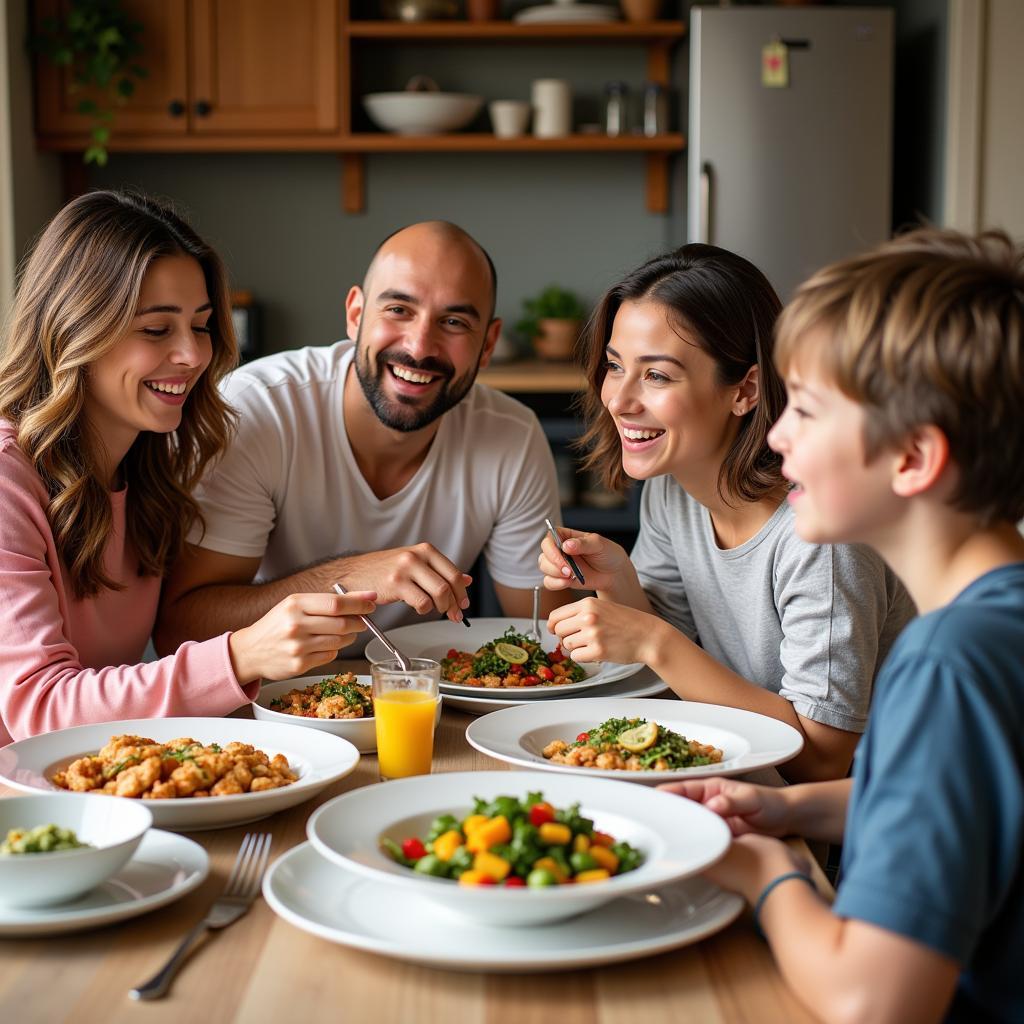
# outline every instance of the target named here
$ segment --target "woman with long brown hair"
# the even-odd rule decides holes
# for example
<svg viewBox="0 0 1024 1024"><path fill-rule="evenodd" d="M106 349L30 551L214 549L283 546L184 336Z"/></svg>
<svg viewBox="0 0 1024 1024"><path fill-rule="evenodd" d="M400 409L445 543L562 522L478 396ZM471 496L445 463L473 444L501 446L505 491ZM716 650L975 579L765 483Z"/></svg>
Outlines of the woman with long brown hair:
<svg viewBox="0 0 1024 1024"><path fill-rule="evenodd" d="M101 191L87 194L66 205L45 228L24 268L0 351L0 726L0 743L69 726L124 718L224 714L255 696L261 677L284 678L330 660L362 628L355 615L373 610L373 595L293 594L252 626L202 643L185 643L170 657L139 665L155 619L162 575L182 549L189 527L200 518L191 490L230 440L231 413L219 395L217 382L238 361L225 274L219 257L168 207L141 195Z"/></svg>
<svg viewBox="0 0 1024 1024"><path fill-rule="evenodd" d="M565 551L579 562L587 585L598 594L554 611L548 623L575 661L646 662L683 698L753 710L793 724L804 736L804 752L784 769L792 779L835 778L845 774L866 721L872 681L884 655L913 610L905 592L878 557L861 550L806 544L796 536L779 457L767 447L766 433L785 405L784 387L772 363L772 331L782 304L764 275L743 257L713 246L693 244L648 261L606 292L592 319L585 340L588 463L616 490L630 478L643 481L640 533L632 553L598 534L562 529ZM540 564L549 590L579 586L550 539L545 539Z"/></svg>

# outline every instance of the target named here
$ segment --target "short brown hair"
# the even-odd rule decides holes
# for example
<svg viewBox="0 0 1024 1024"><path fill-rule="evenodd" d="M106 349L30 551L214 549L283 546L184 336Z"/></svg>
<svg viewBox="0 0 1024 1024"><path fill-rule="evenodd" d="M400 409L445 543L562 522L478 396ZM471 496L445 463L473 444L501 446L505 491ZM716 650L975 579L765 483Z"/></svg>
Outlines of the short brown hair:
<svg viewBox="0 0 1024 1024"><path fill-rule="evenodd" d="M924 228L909 232L865 254L823 268L800 287L777 323L776 359L782 372L807 356L842 392L865 408L865 447L869 459L926 423L944 432L960 477L950 503L959 510L977 515L983 524L1024 518L1024 252L1002 231L990 231L971 237L955 231Z"/></svg>
<svg viewBox="0 0 1024 1024"><path fill-rule="evenodd" d="M608 488L621 491L628 481L622 466L621 444L615 422L600 399L607 366L606 350L616 316L623 302L645 300L663 306L672 329L687 331L699 347L715 361L717 382L724 387L740 383L753 365L759 367L759 397L756 406L742 417L739 431L723 461L717 486L724 500L758 501L782 485L781 459L766 443L767 433L784 408L786 391L772 359L773 328L782 304L767 278L750 261L725 249L694 242L645 262L606 292L590 320L582 341L584 366L589 386L581 402L588 428L578 445L587 452L583 466L595 469Z"/></svg>

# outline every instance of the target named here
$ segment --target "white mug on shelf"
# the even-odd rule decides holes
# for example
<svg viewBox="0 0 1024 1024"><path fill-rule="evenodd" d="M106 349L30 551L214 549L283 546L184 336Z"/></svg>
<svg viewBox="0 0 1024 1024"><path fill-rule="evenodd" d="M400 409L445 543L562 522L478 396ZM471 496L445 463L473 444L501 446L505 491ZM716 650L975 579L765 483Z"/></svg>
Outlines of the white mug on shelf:
<svg viewBox="0 0 1024 1024"><path fill-rule="evenodd" d="M488 109L495 137L510 138L523 135L527 128L531 110L530 102L518 100L495 100L490 103Z"/></svg>
<svg viewBox="0 0 1024 1024"><path fill-rule="evenodd" d="M533 136L544 138L555 138L569 135L571 131L572 98L568 81L560 79L537 79L532 84L531 96L533 111Z"/></svg>

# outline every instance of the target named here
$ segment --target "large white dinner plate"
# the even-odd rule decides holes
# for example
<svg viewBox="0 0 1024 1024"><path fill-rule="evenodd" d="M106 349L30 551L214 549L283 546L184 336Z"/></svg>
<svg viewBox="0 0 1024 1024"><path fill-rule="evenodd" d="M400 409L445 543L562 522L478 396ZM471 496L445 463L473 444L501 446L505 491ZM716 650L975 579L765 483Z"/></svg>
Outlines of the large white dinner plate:
<svg viewBox="0 0 1024 1024"><path fill-rule="evenodd" d="M482 715L518 706L542 706L547 703L559 702L556 694L551 700L542 702L518 700L511 697L469 696L446 694L444 698L445 706L477 715ZM638 675L611 683L600 691L604 699L621 698L645 698L655 696L669 690L668 684L646 669ZM495 691L483 690L487 695Z"/></svg>
<svg viewBox="0 0 1024 1024"><path fill-rule="evenodd" d="M252 704L255 719L283 725L295 725L339 736L349 741L362 753L376 752L376 724L373 716L353 719L325 719L296 716L272 709L269 705L275 699L294 689L302 689L331 677L320 674L263 684L256 700ZM369 687L372 681L369 675L356 675L356 682ZM442 700L438 700L436 722L440 720Z"/></svg>
<svg viewBox="0 0 1024 1024"><path fill-rule="evenodd" d="M143 914L175 901L198 887L208 877L209 857L203 848L190 839L156 829L150 829L131 859L119 872L90 892L76 900L54 906L31 909L0 908L0 936L31 936L63 933L97 927Z"/></svg>
<svg viewBox="0 0 1024 1024"><path fill-rule="evenodd" d="M687 701L594 698L546 702L542 704L498 710L472 722L465 735L472 746L493 758L524 767L595 777L608 777L651 784L696 777L735 775L785 762L800 752L804 741L799 731L779 720L741 709ZM583 768L554 763L542 756L542 749L555 738L568 742L610 718L644 718L702 743L710 743L724 752L720 763L670 771L636 771Z"/></svg>
<svg viewBox="0 0 1024 1024"><path fill-rule="evenodd" d="M473 620L471 628L443 619L389 630L388 635L403 655L441 660L451 648L471 652L498 638L511 626L520 634L532 629L532 620L511 618L481 618ZM608 662L582 665L588 676L579 682L549 686L486 688L440 681L440 690L444 695L479 696L485 693L490 697L513 699L517 701L558 698L567 694L606 685L630 677L643 667L640 663L624 665ZM390 654L379 640L373 639L366 647L365 656L373 663L391 658ZM542 624L542 648L552 652L560 640Z"/></svg>
<svg viewBox="0 0 1024 1024"><path fill-rule="evenodd" d="M230 796L145 801L157 827L179 830L199 830L226 827L254 821L312 798L328 785L352 772L360 758L357 749L344 739L298 726L230 718L194 718L131 720L75 727L22 740L0 749L0 780L25 792L61 791L50 778L78 757L98 751L113 735L135 734L161 742L188 736L206 744L215 742L223 746L234 741L250 744L270 755L283 754L299 778L295 783L267 791Z"/></svg>
<svg viewBox="0 0 1024 1024"><path fill-rule="evenodd" d="M741 912L744 901L697 877L646 893L621 897L587 914L542 926L499 928L445 915L438 906L401 888L360 876L327 862L306 842L278 858L265 877L262 894L275 913L296 927L331 942L399 959L450 970L501 972L550 971L591 967L653 955L694 943L727 927Z"/></svg>
<svg viewBox="0 0 1024 1024"><path fill-rule="evenodd" d="M667 793L600 778L584 778L529 771L472 771L433 773L360 788L329 800L309 816L306 835L318 853L332 862L438 904L445 912L493 924L532 926L581 914L623 895L661 887L702 872L727 853L731 833L721 818L698 804ZM471 813L478 799L490 801L504 795L524 800L529 793L539 793L557 809L576 805L594 828L632 846L643 855L638 866L597 883L518 889L496 886L463 886L452 880L429 876L399 864L380 846L384 836L397 843L426 833L433 820L444 814L462 820Z"/></svg>

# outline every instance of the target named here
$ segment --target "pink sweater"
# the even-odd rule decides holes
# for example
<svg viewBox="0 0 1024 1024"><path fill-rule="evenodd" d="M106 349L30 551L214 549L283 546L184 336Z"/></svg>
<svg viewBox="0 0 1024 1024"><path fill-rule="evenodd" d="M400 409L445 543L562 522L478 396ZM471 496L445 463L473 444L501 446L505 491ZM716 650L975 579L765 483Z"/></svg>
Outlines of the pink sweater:
<svg viewBox="0 0 1024 1024"><path fill-rule="evenodd" d="M15 428L8 422L0 419L0 744L66 727L124 719L173 716L221 716L252 699L258 691L258 682L241 687L230 664L227 634L201 643L186 642L172 656L139 665L156 617L160 580L137 575L137 558L124 537L126 491L111 493L113 525L105 553L105 572L126 587L120 591L105 590L95 597L77 601L66 585L64 572L45 511L48 498L43 482L17 444Z"/></svg>

